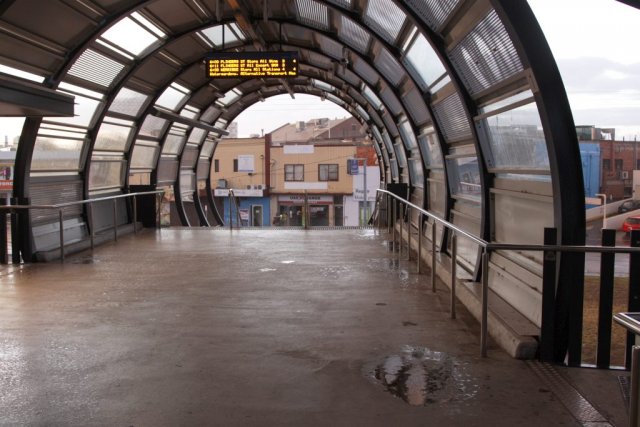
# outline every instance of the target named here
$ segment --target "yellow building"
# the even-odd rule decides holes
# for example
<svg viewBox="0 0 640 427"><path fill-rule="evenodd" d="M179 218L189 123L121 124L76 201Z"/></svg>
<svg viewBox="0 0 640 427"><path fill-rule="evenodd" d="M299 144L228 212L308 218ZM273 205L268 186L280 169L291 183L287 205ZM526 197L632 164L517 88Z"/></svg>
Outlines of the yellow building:
<svg viewBox="0 0 640 427"><path fill-rule="evenodd" d="M356 146L352 144L285 144L271 147L270 159L271 171L271 210L280 216L281 225L302 225L303 206L305 197L309 206L310 226L334 225L343 225L344 197L353 194L353 180L346 170L347 159L356 157Z"/></svg>

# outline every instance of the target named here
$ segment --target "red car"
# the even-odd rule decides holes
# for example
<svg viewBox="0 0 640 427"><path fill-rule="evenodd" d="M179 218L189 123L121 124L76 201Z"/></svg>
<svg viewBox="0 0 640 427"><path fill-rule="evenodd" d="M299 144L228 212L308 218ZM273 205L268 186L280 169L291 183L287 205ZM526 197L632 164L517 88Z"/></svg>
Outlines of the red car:
<svg viewBox="0 0 640 427"><path fill-rule="evenodd" d="M626 218L622 225L622 231L628 233L633 230L640 230L640 216L633 216Z"/></svg>

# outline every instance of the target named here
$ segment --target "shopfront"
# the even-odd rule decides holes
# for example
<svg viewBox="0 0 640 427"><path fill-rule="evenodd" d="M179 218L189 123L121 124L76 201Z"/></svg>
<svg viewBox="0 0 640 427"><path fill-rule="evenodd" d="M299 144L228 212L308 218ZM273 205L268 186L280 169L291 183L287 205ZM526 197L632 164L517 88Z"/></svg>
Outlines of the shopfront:
<svg viewBox="0 0 640 427"><path fill-rule="evenodd" d="M289 226L304 226L304 217L305 195L279 195L278 202L277 216L274 217L274 225ZM327 195L307 195L307 202L309 209L310 226L325 226L334 225L333 211L334 197Z"/></svg>

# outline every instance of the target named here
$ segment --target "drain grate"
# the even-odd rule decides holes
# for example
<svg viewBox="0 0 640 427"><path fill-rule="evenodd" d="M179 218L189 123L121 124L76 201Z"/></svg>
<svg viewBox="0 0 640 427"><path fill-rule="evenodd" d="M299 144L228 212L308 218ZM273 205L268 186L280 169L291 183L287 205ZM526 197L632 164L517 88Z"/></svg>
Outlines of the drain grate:
<svg viewBox="0 0 640 427"><path fill-rule="evenodd" d="M544 381L546 385L563 404L576 419L576 420L584 425L604 427L610 427L611 425L603 415L588 401L563 377L559 373L552 365L545 363L534 361L526 362L536 374Z"/></svg>

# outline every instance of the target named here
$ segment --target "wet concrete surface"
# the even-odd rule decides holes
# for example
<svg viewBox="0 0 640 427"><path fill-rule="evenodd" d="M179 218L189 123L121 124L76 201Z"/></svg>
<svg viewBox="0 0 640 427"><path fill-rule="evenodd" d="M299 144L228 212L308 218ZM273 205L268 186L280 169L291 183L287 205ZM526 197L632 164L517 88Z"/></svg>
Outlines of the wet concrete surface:
<svg viewBox="0 0 640 427"><path fill-rule="evenodd" d="M259 426L501 426L580 425L524 362L512 359L493 344L486 359L479 356L479 326L461 306L456 320L448 319L448 292L443 288L432 294L428 275L415 275L415 265L397 260L374 230L247 230L167 229L124 237L89 254L72 255L64 266L56 263L1 270L0 281L0 425L78 425L165 426L184 425Z"/></svg>

